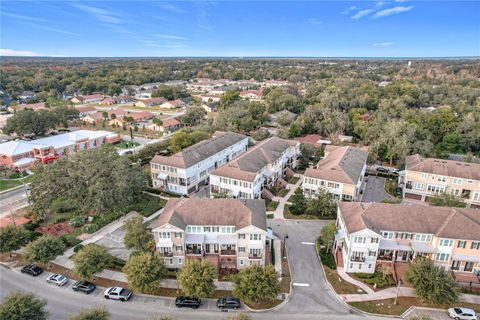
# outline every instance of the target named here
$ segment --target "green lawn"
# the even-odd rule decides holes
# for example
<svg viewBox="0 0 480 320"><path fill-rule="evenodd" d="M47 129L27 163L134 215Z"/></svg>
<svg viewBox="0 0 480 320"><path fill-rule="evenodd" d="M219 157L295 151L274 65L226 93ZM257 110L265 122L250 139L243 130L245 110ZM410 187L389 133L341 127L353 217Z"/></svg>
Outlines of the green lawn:
<svg viewBox="0 0 480 320"><path fill-rule="evenodd" d="M140 145L140 143L133 141L133 142L122 140L119 143L114 145L116 147L120 149L127 149L135 147Z"/></svg>
<svg viewBox="0 0 480 320"><path fill-rule="evenodd" d="M277 193L277 196L281 197L285 197L288 193L290 190L286 188L285 188L281 190Z"/></svg>
<svg viewBox="0 0 480 320"><path fill-rule="evenodd" d="M134 204L130 206L130 210L133 210L138 212L142 215L146 217L150 216L151 215L165 206L166 202L166 200L160 198L152 195L146 194L142 194L141 198L135 203Z"/></svg>
<svg viewBox="0 0 480 320"><path fill-rule="evenodd" d="M267 206L267 211L275 211L279 204L279 202L275 201L268 201Z"/></svg>
<svg viewBox="0 0 480 320"><path fill-rule="evenodd" d="M288 179L288 183L292 184L296 184L300 178L298 177L293 176Z"/></svg>
<svg viewBox="0 0 480 320"><path fill-rule="evenodd" d="M290 205L286 204L285 205L283 214L285 219L305 220L318 220L319 218L319 217L312 215L303 214L299 215L295 215L291 213L289 209Z"/></svg>
<svg viewBox="0 0 480 320"><path fill-rule="evenodd" d="M22 185L22 181L19 179L17 180L0 180L0 191L8 190L8 189L16 187ZM24 183L28 183L31 181L32 177L33 176L29 176L23 179L26 182Z"/></svg>

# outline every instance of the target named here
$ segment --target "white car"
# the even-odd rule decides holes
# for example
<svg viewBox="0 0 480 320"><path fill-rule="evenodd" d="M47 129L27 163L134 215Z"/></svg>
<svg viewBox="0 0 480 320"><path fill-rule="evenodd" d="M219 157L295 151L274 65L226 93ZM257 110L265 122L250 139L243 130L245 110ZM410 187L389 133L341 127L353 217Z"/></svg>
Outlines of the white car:
<svg viewBox="0 0 480 320"><path fill-rule="evenodd" d="M52 274L45 280L49 283L52 283L58 285L58 286L62 286L66 284L68 282L68 278L62 275L58 274Z"/></svg>
<svg viewBox="0 0 480 320"><path fill-rule="evenodd" d="M449 308L448 311L450 317L456 320L476 320L478 319L474 310L467 308L456 307L454 308Z"/></svg>
<svg viewBox="0 0 480 320"><path fill-rule="evenodd" d="M111 299L123 301L127 301L131 298L132 294L132 292L128 290L121 287L111 287L106 289L104 293L104 297L107 299Z"/></svg>

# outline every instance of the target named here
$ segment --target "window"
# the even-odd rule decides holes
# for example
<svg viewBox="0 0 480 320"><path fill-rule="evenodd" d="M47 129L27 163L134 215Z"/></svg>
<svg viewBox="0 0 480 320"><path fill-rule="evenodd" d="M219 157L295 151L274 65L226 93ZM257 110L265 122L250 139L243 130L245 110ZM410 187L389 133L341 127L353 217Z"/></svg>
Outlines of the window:
<svg viewBox="0 0 480 320"><path fill-rule="evenodd" d="M210 232L210 227L204 227L204 232Z"/></svg>
<svg viewBox="0 0 480 320"><path fill-rule="evenodd" d="M458 189L451 189L450 192L451 195L455 196L459 196L460 194L460 190Z"/></svg>
<svg viewBox="0 0 480 320"><path fill-rule="evenodd" d="M371 243L378 243L379 241L379 239L377 238L371 238Z"/></svg>
<svg viewBox="0 0 480 320"><path fill-rule="evenodd" d="M372 264L369 264L368 267L368 269L371 269L372 268Z"/></svg>
<svg viewBox="0 0 480 320"><path fill-rule="evenodd" d="M457 244L457 248L465 248L466 246L466 242L467 241L459 240Z"/></svg>
<svg viewBox="0 0 480 320"><path fill-rule="evenodd" d="M175 232L175 238L182 238L182 233L180 232Z"/></svg>
<svg viewBox="0 0 480 320"><path fill-rule="evenodd" d="M453 184L460 185L462 184L462 179L457 178L453 178L452 181Z"/></svg>
<svg viewBox="0 0 480 320"><path fill-rule="evenodd" d="M393 232L382 232L382 236L386 239L393 239Z"/></svg>
<svg viewBox="0 0 480 320"><path fill-rule="evenodd" d="M448 261L449 259L449 254L441 253L437 253L436 256L436 260L439 261Z"/></svg>
<svg viewBox="0 0 480 320"><path fill-rule="evenodd" d="M431 235L423 234L416 234L415 237L415 241L430 242L431 240Z"/></svg>
<svg viewBox="0 0 480 320"><path fill-rule="evenodd" d="M480 249L480 242L474 241L472 241L471 245L471 249Z"/></svg>
<svg viewBox="0 0 480 320"><path fill-rule="evenodd" d="M261 235L259 234L250 234L250 240L261 240Z"/></svg>
<svg viewBox="0 0 480 320"><path fill-rule="evenodd" d="M446 181L446 177L444 176L438 176L438 181L441 182L445 182Z"/></svg>
<svg viewBox="0 0 480 320"><path fill-rule="evenodd" d="M439 247L440 246L451 247L453 244L453 240L445 239L440 239Z"/></svg>
<svg viewBox="0 0 480 320"><path fill-rule="evenodd" d="M359 265L358 269L361 270L362 266L362 264L360 262Z"/></svg>
<svg viewBox="0 0 480 320"><path fill-rule="evenodd" d="M475 192L473 196L473 200L475 201L479 201L480 203L480 190L479 192Z"/></svg>
<svg viewBox="0 0 480 320"><path fill-rule="evenodd" d="M354 268L353 267L353 263L350 264L350 269Z"/></svg>
<svg viewBox="0 0 480 320"><path fill-rule="evenodd" d="M238 238L241 239L245 239L245 234L243 233L239 234L238 233Z"/></svg>
<svg viewBox="0 0 480 320"><path fill-rule="evenodd" d="M244 260L242 259L240 259L240 265L244 265Z"/></svg>
<svg viewBox="0 0 480 320"><path fill-rule="evenodd" d="M183 262L182 263L182 258L178 258L178 264L182 264Z"/></svg>
<svg viewBox="0 0 480 320"><path fill-rule="evenodd" d="M416 182L415 181L413 188L418 190L422 190L424 188L424 184Z"/></svg>
<svg viewBox="0 0 480 320"><path fill-rule="evenodd" d="M374 251L369 251L369 256L372 257L376 257L376 252Z"/></svg>
<svg viewBox="0 0 480 320"><path fill-rule="evenodd" d="M245 253L245 247L238 247L239 254L240 253Z"/></svg>
<svg viewBox="0 0 480 320"><path fill-rule="evenodd" d="M366 237L362 237L356 236L354 238L354 243L357 243L362 244L366 243Z"/></svg>
<svg viewBox="0 0 480 320"><path fill-rule="evenodd" d="M212 229L213 232L219 232L219 227L213 226Z"/></svg>
<svg viewBox="0 0 480 320"><path fill-rule="evenodd" d="M473 184L473 180L467 180L468 185L469 184Z"/></svg>
<svg viewBox="0 0 480 320"><path fill-rule="evenodd" d="M159 232L159 238L162 239L169 239L170 237L170 232Z"/></svg>
<svg viewBox="0 0 480 320"><path fill-rule="evenodd" d="M421 173L421 178L425 180L426 179L428 178L428 174L424 173Z"/></svg>
<svg viewBox="0 0 480 320"><path fill-rule="evenodd" d="M175 246L176 250L177 251L182 251L182 246L181 245L177 245Z"/></svg>

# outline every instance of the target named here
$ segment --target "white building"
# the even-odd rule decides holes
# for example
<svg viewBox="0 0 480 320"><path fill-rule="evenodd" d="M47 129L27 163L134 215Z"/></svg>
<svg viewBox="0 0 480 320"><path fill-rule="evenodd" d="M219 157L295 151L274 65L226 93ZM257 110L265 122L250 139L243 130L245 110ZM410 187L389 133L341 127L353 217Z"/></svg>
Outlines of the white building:
<svg viewBox="0 0 480 320"><path fill-rule="evenodd" d="M210 172L234 159L247 150L248 144L248 137L243 135L231 132L216 132L212 138L208 140L202 141L181 151L174 155L168 157L157 155L150 161L153 187L182 195L187 195L198 190L198 188L208 182L208 175Z"/></svg>
<svg viewBox="0 0 480 320"><path fill-rule="evenodd" d="M264 265L271 262L265 257L270 248L267 234L265 201L260 200L209 199L188 198L169 200L162 213L151 226L156 244L156 249L163 258L167 268L179 269L183 267L186 259L195 259L202 258L211 262L218 269L239 269L255 264Z"/></svg>
<svg viewBox="0 0 480 320"><path fill-rule="evenodd" d="M260 198L262 192L265 187L272 187L278 179L282 178L288 168L295 168L297 164L297 158L300 153L300 143L296 141L283 139L276 137L272 137L259 143L237 159L221 167L210 173L210 188L211 196L220 195L224 195L235 198L256 199Z"/></svg>

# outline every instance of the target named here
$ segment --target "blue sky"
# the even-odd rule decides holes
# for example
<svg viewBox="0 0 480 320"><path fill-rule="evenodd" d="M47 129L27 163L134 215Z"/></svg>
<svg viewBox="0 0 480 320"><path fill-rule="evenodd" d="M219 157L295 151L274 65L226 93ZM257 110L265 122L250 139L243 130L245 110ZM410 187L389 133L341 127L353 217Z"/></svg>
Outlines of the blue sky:
<svg viewBox="0 0 480 320"><path fill-rule="evenodd" d="M218 1L214 2L186 1L171 2L159 1L16 1L2 0L0 10L0 55L90 56L327 56L431 56L480 56L480 1L410 1L402 0L380 1L242 1Z"/></svg>

